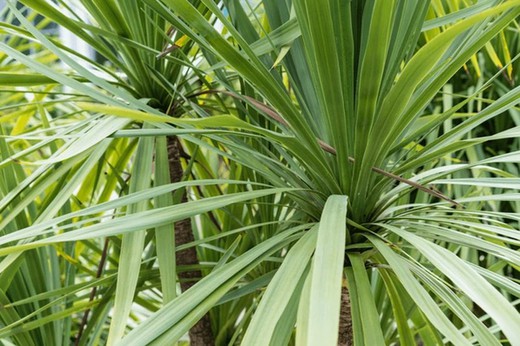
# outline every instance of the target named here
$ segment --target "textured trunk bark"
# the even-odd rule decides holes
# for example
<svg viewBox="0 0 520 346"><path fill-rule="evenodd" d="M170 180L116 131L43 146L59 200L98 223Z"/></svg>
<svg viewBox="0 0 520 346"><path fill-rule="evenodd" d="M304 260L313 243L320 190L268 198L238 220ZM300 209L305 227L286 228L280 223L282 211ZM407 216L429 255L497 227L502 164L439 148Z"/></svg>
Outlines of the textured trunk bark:
<svg viewBox="0 0 520 346"><path fill-rule="evenodd" d="M191 346L211 346L215 344L214 337L212 332L209 314L205 314L189 331L190 343ZM180 159L182 150L181 145L177 137L168 137L169 172L172 183L181 181L183 175L183 171ZM194 239L190 219L185 219L175 223L175 241L177 246L192 242ZM196 249L193 247L176 253L176 259L177 265L185 266L186 265L198 265L199 261L197 255ZM181 288L183 292L187 290L202 278L202 274L200 270L183 272L178 274L181 280ZM187 202L187 197L185 192L182 196L182 202Z"/></svg>
<svg viewBox="0 0 520 346"><path fill-rule="evenodd" d="M345 286L342 287L341 301L340 320L338 342L338 346L349 346L353 345L353 339L352 322L350 301L348 288Z"/></svg>

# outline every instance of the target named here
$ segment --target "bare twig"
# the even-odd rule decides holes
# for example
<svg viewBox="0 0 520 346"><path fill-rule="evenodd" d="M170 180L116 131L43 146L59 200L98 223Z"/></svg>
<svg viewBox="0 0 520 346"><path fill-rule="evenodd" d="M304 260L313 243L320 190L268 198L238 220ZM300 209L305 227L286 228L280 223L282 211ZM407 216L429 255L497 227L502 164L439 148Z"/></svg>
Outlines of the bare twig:
<svg viewBox="0 0 520 346"><path fill-rule="evenodd" d="M164 45L161 53L156 56L157 59L160 59L164 57L173 51L181 47L175 44L171 44L172 38L175 34L177 31L175 27L172 26L167 30L166 35L169 39Z"/></svg>
<svg viewBox="0 0 520 346"><path fill-rule="evenodd" d="M175 44L174 44L165 48L161 53L156 56L157 59L160 59L164 57L175 50L181 47L179 46Z"/></svg>
<svg viewBox="0 0 520 346"><path fill-rule="evenodd" d="M376 167L370 168L375 172L395 180L399 181L431 195L446 201L456 206L464 208L463 206L457 202L443 194L438 190L432 187L427 187L411 180L402 177L385 171L381 169Z"/></svg>

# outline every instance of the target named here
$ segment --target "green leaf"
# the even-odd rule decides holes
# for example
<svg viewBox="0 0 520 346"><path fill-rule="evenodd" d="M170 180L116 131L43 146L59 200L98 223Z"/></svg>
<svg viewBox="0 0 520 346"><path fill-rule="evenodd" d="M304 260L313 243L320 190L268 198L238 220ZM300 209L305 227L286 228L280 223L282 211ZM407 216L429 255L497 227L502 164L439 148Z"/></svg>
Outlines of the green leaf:
<svg viewBox="0 0 520 346"><path fill-rule="evenodd" d="M0 72L0 85L5 86L33 86L49 84L56 84L56 81L46 76L40 74L30 73L18 73L4 72Z"/></svg>
<svg viewBox="0 0 520 346"><path fill-rule="evenodd" d="M379 239L370 235L365 235L374 245L388 263L398 278L409 295L415 302L419 309L423 311L425 315L439 331L455 344L460 345L471 345L471 343L462 335L458 329L446 316L427 292L413 275L407 265L405 260L391 250L388 245Z"/></svg>
<svg viewBox="0 0 520 346"><path fill-rule="evenodd" d="M385 285L392 307L393 312L396 322L399 335L399 338L401 345L413 345L415 342L413 334L408 322L409 317L407 315L405 309L404 299L402 297L403 293L398 290L394 281L396 279L384 270L380 270L380 274L384 281Z"/></svg>
<svg viewBox="0 0 520 346"><path fill-rule="evenodd" d="M175 253L172 249L173 244L175 244L175 238L174 223L170 223L156 228L155 232L157 252L161 282L161 286L164 298L164 303L167 303L176 297L177 281L176 260ZM156 137L155 167L155 178L154 182L156 186L162 186L170 184L169 166L166 137ZM158 208L165 207L173 204L173 198L172 194L165 194L156 197L154 206Z"/></svg>
<svg viewBox="0 0 520 346"><path fill-rule="evenodd" d="M308 313L308 326L307 337L302 344L309 345L337 345L339 318L341 299L341 291L343 276L343 265L346 240L346 226L347 196L333 195L327 199L319 224L316 251L313 258L313 267L310 291Z"/></svg>
<svg viewBox="0 0 520 346"><path fill-rule="evenodd" d="M363 332L363 340L366 345L384 345L385 341L379 320L379 313L376 308L371 286L368 276L364 261L361 255L352 253L348 253L348 257L351 263L354 277L354 283L356 287L358 302L360 308L359 311L361 324Z"/></svg>
<svg viewBox="0 0 520 346"><path fill-rule="evenodd" d="M404 231L395 227L391 227L387 225L386 228L402 237L413 245L434 265L443 273L469 297L493 318L500 327L503 332L511 341L515 340L520 324L520 314L512 304L498 291L476 271L450 251L410 233Z"/></svg>
<svg viewBox="0 0 520 346"><path fill-rule="evenodd" d="M242 343L249 345L270 345L273 333L291 298L296 287L307 267L312 254L316 246L317 232L317 227L314 227L294 245L288 253L279 269L266 290L243 338Z"/></svg>
<svg viewBox="0 0 520 346"><path fill-rule="evenodd" d="M119 260L117 282L114 305L107 343L111 345L117 342L123 337L132 306L139 276L142 255L144 248L146 228L123 235ZM144 177L151 177L152 173L152 163L154 151L154 139L149 137L144 137L139 140L137 149L135 163L133 167L129 190L130 193L141 191L150 187L151 181ZM127 212L127 216L144 211L149 208L145 200L138 203L129 205ZM172 248L174 244L169 244Z"/></svg>

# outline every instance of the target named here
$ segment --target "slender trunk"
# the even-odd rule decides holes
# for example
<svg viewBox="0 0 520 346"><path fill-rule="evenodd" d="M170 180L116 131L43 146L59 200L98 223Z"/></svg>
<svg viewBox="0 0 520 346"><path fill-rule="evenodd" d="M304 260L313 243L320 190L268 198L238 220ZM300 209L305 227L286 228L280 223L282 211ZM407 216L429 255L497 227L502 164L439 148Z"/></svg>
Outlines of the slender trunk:
<svg viewBox="0 0 520 346"><path fill-rule="evenodd" d="M214 337L212 332L209 314L205 314L189 331L190 345L195 346L211 346L215 344ZM183 171L180 159L182 150L181 145L177 137L168 137L168 151L170 178L172 183L181 181L183 175ZM175 223L175 241L177 246L193 242L194 238L190 219L185 219ZM176 252L176 259L177 265L184 266L197 266L199 263L195 247ZM179 273L178 275L181 280L181 288L183 292L187 290L202 278L202 274L200 270L193 270ZM182 202L186 202L187 198L186 193L182 194Z"/></svg>
<svg viewBox="0 0 520 346"><path fill-rule="evenodd" d="M352 323L351 308L348 288L344 285L342 288L341 299L340 322L339 327L338 346L349 346L353 345L353 336Z"/></svg>

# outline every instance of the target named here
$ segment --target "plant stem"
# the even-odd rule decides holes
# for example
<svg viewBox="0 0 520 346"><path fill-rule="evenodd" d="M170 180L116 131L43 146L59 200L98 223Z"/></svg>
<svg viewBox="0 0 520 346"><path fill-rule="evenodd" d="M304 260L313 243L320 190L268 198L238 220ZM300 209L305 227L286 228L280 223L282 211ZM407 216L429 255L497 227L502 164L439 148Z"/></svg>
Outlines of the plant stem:
<svg viewBox="0 0 520 346"><path fill-rule="evenodd" d="M338 340L338 346L349 346L353 345L353 340L352 321L350 300L348 288L343 284L341 295L341 301L340 320Z"/></svg>
<svg viewBox="0 0 520 346"><path fill-rule="evenodd" d="M214 337L212 332L210 319L208 312L189 330L190 345L195 346L211 346L215 344ZM177 137L171 135L168 139L168 153L170 178L172 183L180 182L184 174L180 159L182 150L181 145ZM177 247L194 241L191 220L188 218L175 223L175 246ZM176 262L178 266L184 266L197 267L199 263L195 246L190 248L176 252ZM193 270L178 273L182 292L184 292L201 279L202 275L201 270ZM181 197L181 203L187 202L187 197L185 190Z"/></svg>

